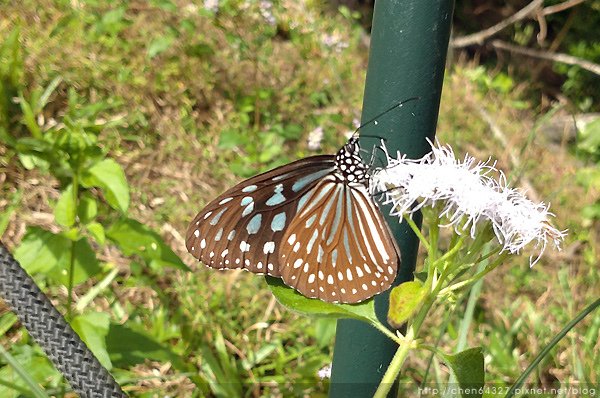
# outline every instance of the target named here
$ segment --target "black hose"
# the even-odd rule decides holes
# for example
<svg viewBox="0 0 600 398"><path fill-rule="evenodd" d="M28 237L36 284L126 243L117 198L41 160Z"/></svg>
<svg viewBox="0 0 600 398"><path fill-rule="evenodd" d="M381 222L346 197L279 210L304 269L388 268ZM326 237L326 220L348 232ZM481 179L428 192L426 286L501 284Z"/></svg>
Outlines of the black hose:
<svg viewBox="0 0 600 398"><path fill-rule="evenodd" d="M70 326L32 279L13 257L9 251L0 242L0 295L15 313L33 338L39 344L58 370L64 375L74 391L82 397L106 398L111 397L118 398L127 397L110 373L106 370Z"/></svg>

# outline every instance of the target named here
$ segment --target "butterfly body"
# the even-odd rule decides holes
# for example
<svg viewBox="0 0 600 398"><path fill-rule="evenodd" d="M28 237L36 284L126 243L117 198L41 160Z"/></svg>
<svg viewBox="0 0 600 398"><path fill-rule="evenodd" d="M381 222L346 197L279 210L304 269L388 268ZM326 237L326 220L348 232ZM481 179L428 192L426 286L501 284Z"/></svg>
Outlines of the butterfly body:
<svg viewBox="0 0 600 398"><path fill-rule="evenodd" d="M209 267L219 269L244 269L254 273L281 277L286 284L296 289L306 296L330 302L356 303L390 288L400 262L399 251L391 234L368 190L369 168L360 157L358 139L354 137L334 155L320 155L299 160L243 181L221 195L206 206L191 223L186 236L186 245L189 252Z"/></svg>

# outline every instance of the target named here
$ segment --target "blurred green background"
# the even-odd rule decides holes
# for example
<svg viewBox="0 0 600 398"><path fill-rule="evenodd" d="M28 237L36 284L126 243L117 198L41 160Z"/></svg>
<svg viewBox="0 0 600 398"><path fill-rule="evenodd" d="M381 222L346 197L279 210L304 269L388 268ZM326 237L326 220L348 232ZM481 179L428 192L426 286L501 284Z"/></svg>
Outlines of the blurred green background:
<svg viewBox="0 0 600 398"><path fill-rule="evenodd" d="M333 152L344 143L359 117L368 52L370 10L368 2L282 1L78 0L0 1L0 231L2 239L132 396L326 396L327 384L316 373L331 361L335 320L307 319L286 310L275 301L262 278L237 271L222 273L207 270L186 254L183 237L188 222L207 202L241 179L305 156ZM600 295L598 264L598 219L600 215L600 77L580 67L501 50L488 42L450 50L437 135L461 156L465 151L483 160L494 157L513 185L525 189L532 200L550 202L559 228L570 230L562 252L548 252L532 270L527 256L517 257L487 277L470 320L469 345L484 346L487 382L509 386L547 342L581 309ZM600 64L599 1L576 2L557 12L543 12L560 1L546 1L534 18L522 19L493 38L548 54L562 53ZM596 312L575 328L541 364L531 382L537 386L565 383L600 383L600 313ZM68 395L68 387L8 308L0 304L0 343L50 395ZM458 1L456 7L454 38L480 31L514 14L528 2ZM443 303L427 325L426 340L452 349L465 313L466 297L458 296L451 302ZM448 378L445 367L426 356L414 355L401 375L408 391L424 379L442 382ZM4 358L0 358L0 397L16 397L31 390ZM398 93L398 101L412 97L414 93Z"/></svg>

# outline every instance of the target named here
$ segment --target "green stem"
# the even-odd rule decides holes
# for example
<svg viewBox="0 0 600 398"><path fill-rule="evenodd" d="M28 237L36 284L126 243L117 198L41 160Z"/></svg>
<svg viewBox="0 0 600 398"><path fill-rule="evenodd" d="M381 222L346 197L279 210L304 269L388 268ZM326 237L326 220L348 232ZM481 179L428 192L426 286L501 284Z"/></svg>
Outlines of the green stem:
<svg viewBox="0 0 600 398"><path fill-rule="evenodd" d="M73 288L74 282L75 252L75 244L72 240L70 250L69 275L68 285L67 288L68 289L67 306L67 313L66 318L71 321L72 315ZM78 205L79 178L77 171L76 170L73 175L72 188L73 202L75 206L75 211L77 211Z"/></svg>
<svg viewBox="0 0 600 398"><path fill-rule="evenodd" d="M375 397L386 397L398 375L410 350L413 346L415 341L415 336L417 336L426 318L438 295L445 280L452 271L453 267L447 266L443 271L440 277L437 281L435 287L426 298L417 315L415 316L413 324L409 326L408 330L404 339L401 339L401 343L388 368L374 396ZM429 275L428 280L432 278ZM456 246L461 246L457 244Z"/></svg>
<svg viewBox="0 0 600 398"><path fill-rule="evenodd" d="M399 373L407 357L409 352L413 345L414 339L414 335L410 327L406 336L393 358L384 375L374 395L374 398L386 398L396 380Z"/></svg>
<svg viewBox="0 0 600 398"><path fill-rule="evenodd" d="M503 263L503 262L508 256L508 252L503 253L495 260L484 270L478 273L472 277L466 280L447 287L443 289L441 289L439 293L442 295L447 294L447 293L470 285L476 282ZM485 255L483 259L487 259L489 256Z"/></svg>
<svg viewBox="0 0 600 398"><path fill-rule="evenodd" d="M409 215L405 215L404 218L407 222L411 229L419 239L420 242L429 253L430 250L430 244L421 232L419 228Z"/></svg>
<svg viewBox="0 0 600 398"><path fill-rule="evenodd" d="M448 260L448 259L456 254L462 247L466 238L464 235L456 242L454 246L438 259L434 261L434 264L437 269L437 265L443 262Z"/></svg>
<svg viewBox="0 0 600 398"><path fill-rule="evenodd" d="M400 345L402 344L404 340L395 334L389 329L377 320L373 320L369 323L374 327L380 331L388 337L395 342Z"/></svg>
<svg viewBox="0 0 600 398"><path fill-rule="evenodd" d="M37 398L48 398L48 396L36 381L32 377L30 373L31 369L27 369L20 364L0 343L0 357L2 357L6 363L14 369L15 373L19 375L22 379L27 387L29 387L29 391L27 391L27 395L31 395Z"/></svg>

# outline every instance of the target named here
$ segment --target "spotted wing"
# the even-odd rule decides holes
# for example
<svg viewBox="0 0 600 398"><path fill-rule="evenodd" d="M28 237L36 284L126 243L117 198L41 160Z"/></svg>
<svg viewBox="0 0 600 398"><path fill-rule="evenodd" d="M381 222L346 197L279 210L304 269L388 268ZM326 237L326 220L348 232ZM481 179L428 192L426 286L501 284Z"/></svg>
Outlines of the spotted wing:
<svg viewBox="0 0 600 398"><path fill-rule="evenodd" d="M298 212L286 230L278 252L281 266L280 270L283 281L306 296L332 302L357 303L388 289L393 281L400 263L400 253L385 221L364 185L355 183L343 184L332 175L324 178L310 191L302 197Z"/></svg>
<svg viewBox="0 0 600 398"><path fill-rule="evenodd" d="M220 269L231 269L242 268L255 273L264 273L274 276L280 276L280 265L276 253L284 231L296 214L298 200L334 169L334 155L320 155L299 160L259 175L242 182L225 192L206 206L195 218L189 226L186 236L186 245L189 252L209 267Z"/></svg>

